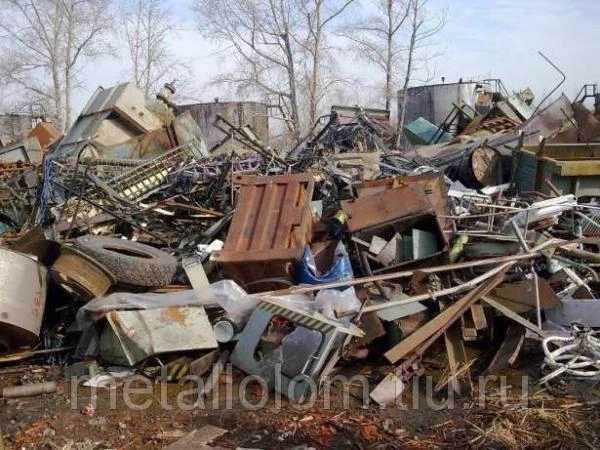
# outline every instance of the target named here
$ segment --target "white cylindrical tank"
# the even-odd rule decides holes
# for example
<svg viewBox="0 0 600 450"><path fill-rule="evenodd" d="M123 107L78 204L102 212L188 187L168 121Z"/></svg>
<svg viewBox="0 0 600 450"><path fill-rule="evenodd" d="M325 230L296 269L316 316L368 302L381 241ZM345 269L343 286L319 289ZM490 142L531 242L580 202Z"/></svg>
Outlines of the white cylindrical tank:
<svg viewBox="0 0 600 450"><path fill-rule="evenodd" d="M407 95L405 125L421 117L438 126L447 118L453 107L453 103L457 105L465 104L470 106L475 109L477 94L476 90L479 85L477 82L466 82L462 83L455 83L441 84L412 87L407 90ZM402 92L400 91L398 97L399 105L398 109L400 115L402 107Z"/></svg>

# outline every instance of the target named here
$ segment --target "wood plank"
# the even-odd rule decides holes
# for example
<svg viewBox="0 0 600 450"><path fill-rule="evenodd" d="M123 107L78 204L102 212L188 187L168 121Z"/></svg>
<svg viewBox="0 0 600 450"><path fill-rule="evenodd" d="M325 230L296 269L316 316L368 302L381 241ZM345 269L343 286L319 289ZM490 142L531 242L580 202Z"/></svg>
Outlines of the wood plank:
<svg viewBox="0 0 600 450"><path fill-rule="evenodd" d="M448 358L448 362L451 375L450 383L454 391L460 395L469 395L473 389L473 385L471 377L470 370L464 370L464 366L468 363L462 335L462 328L457 322L447 329L444 335L444 339ZM444 309L444 302L440 302L440 306Z"/></svg>
<svg viewBox="0 0 600 450"><path fill-rule="evenodd" d="M547 336L547 333L540 328L524 318L498 302L489 296L487 295L482 295L482 300L499 311L506 316L517 322L538 335L543 338Z"/></svg>
<svg viewBox="0 0 600 450"><path fill-rule="evenodd" d="M508 327L503 341L488 367L484 370L483 375L488 375L504 369L513 364L517 358L524 341L526 331L524 326L515 322L511 322Z"/></svg>
<svg viewBox="0 0 600 450"><path fill-rule="evenodd" d="M392 364L418 350L424 350L424 344L430 345L461 316L475 302L483 296L487 294L504 280L505 274L508 269L513 263L508 262L504 264L493 278L475 288L453 304L443 311L437 316L384 354L384 355Z"/></svg>
<svg viewBox="0 0 600 450"><path fill-rule="evenodd" d="M473 321L474 327L478 330L484 330L488 328L487 320L485 314L483 306L480 302L478 302L471 306L471 313Z"/></svg>

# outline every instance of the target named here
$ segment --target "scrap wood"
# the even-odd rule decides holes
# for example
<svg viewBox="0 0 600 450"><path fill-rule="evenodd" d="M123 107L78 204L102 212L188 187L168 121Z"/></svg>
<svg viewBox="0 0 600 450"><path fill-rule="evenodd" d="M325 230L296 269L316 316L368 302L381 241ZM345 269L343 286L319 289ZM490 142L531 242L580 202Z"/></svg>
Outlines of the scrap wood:
<svg viewBox="0 0 600 450"><path fill-rule="evenodd" d="M442 390L445 386L452 382L455 382L457 378L462 376L466 373L469 374L470 369L478 359L473 359L468 361L453 374L449 368L443 371L440 380L436 384L434 388L434 392L438 392Z"/></svg>
<svg viewBox="0 0 600 450"><path fill-rule="evenodd" d="M407 356L416 352L421 354L458 319L469 309L471 305L498 285L503 281L506 272L514 263L510 262L502 265L488 272L496 275L492 279L485 283L478 286L464 296L446 309L433 319L427 323L391 349L387 351L384 355L391 363L395 363L399 360Z"/></svg>
<svg viewBox="0 0 600 450"><path fill-rule="evenodd" d="M499 273L503 273L506 269L514 264L514 262L508 262L487 272L459 285L437 291L430 291L426 294L423 294L410 297L369 306L363 308L363 312L375 311L401 305L408 304L423 300L433 300L445 296L463 292L473 288L489 278L490 278Z"/></svg>
<svg viewBox="0 0 600 450"><path fill-rule="evenodd" d="M506 316L522 325L538 335L543 338L547 336L546 332L540 328L495 300L488 295L485 295L481 297L485 302L499 311Z"/></svg>
<svg viewBox="0 0 600 450"><path fill-rule="evenodd" d="M444 338L448 360L448 364L451 375L448 380L455 392L460 395L467 395L471 393L473 389L473 383L470 371L468 368L471 363L467 359L461 328L459 324L455 323L447 329L444 334Z"/></svg>
<svg viewBox="0 0 600 450"><path fill-rule="evenodd" d="M502 370L515 363L525 338L525 328L521 325L511 321L506 331L505 336L499 348L487 368L483 371L482 375L490 374Z"/></svg>

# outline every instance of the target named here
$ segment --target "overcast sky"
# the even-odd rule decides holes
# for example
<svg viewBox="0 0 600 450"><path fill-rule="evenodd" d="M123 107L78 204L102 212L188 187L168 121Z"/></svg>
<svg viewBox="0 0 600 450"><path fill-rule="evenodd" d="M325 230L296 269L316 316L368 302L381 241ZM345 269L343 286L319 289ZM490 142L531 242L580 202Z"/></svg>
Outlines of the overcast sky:
<svg viewBox="0 0 600 450"><path fill-rule="evenodd" d="M600 31L598 24L600 17L600 0L431 0L430 8L433 12L444 8L448 11L446 27L435 37L435 47L443 53L429 65L436 70L434 82L440 82L443 75L447 82L481 78L501 78L509 91L531 87L539 101L561 78L536 52L542 51L566 74L567 80L560 90L573 98L584 83L600 82ZM189 88L188 96L197 101L211 101L216 95L223 99L238 100L231 95L209 85L211 78L225 67L226 61L222 56L215 54L215 45L204 40L196 30L188 0L164 0L169 3L181 30L171 40L172 52L188 61L194 72L194 86ZM108 86L127 80L125 67L114 59L105 59L86 68L84 73L85 85L76 95L76 110L80 109L97 85ZM364 67L361 77L370 78L371 71L364 64L358 65L342 52L344 60L338 69L343 72L346 67ZM357 99L348 98L352 103L369 102L358 85L355 90ZM360 4L354 6L353 14L360 14L367 9L369 0L360 0Z"/></svg>

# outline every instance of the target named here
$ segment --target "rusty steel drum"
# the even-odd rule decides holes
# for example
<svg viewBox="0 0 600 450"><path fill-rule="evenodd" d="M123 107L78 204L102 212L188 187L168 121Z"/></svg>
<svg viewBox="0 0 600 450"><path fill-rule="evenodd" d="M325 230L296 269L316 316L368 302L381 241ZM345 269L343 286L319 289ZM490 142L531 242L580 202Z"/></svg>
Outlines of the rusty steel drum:
<svg viewBox="0 0 600 450"><path fill-rule="evenodd" d="M35 344L39 338L46 297L47 277L47 269L31 257L0 247L0 347L4 346L11 348Z"/></svg>

